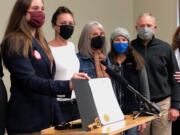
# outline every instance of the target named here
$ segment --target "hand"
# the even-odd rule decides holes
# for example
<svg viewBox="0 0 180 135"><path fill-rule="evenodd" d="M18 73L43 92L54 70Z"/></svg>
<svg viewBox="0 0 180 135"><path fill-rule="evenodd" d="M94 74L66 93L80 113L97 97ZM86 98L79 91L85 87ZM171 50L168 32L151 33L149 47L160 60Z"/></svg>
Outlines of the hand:
<svg viewBox="0 0 180 135"><path fill-rule="evenodd" d="M74 73L72 79L88 79L89 81L90 77L85 73Z"/></svg>
<svg viewBox="0 0 180 135"><path fill-rule="evenodd" d="M90 77L87 77L89 76L85 73L74 73L72 79L88 79L89 81ZM70 85L69 83L70 86L71 91L73 89L72 82L70 79Z"/></svg>
<svg viewBox="0 0 180 135"><path fill-rule="evenodd" d="M141 135L145 129L146 127L146 123L144 123L138 126L138 135Z"/></svg>
<svg viewBox="0 0 180 135"><path fill-rule="evenodd" d="M180 83L180 72L175 72L174 76L178 83L179 81Z"/></svg>
<svg viewBox="0 0 180 135"><path fill-rule="evenodd" d="M174 122L172 121L177 121L175 120L179 117L180 113L179 115L179 110L177 109L171 108L168 113L168 120Z"/></svg>

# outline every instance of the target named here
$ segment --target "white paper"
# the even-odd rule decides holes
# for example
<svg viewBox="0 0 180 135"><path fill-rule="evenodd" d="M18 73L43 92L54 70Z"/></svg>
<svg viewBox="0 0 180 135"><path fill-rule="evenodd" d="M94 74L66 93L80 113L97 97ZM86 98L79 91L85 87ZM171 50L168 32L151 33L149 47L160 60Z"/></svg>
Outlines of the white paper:
<svg viewBox="0 0 180 135"><path fill-rule="evenodd" d="M90 79L89 81L89 84L91 89L95 104L100 120L102 125L105 125L122 120L124 120L124 116L121 110L114 93L111 81L109 78L98 78L94 79Z"/></svg>

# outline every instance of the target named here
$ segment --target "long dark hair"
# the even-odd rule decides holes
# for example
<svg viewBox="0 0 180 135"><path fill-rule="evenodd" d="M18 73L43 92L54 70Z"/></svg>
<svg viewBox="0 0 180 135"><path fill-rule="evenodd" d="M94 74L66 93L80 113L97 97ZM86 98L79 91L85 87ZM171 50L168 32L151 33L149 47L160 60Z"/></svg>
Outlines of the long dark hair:
<svg viewBox="0 0 180 135"><path fill-rule="evenodd" d="M172 41L172 46L173 50L175 50L180 47L180 43L178 42L177 37L179 35L180 31L180 26L178 26L173 36Z"/></svg>
<svg viewBox="0 0 180 135"><path fill-rule="evenodd" d="M7 37L9 39L8 54L9 55L11 55L11 53L15 53L19 54L20 53L20 49L22 49L22 53L24 57L27 57L30 49L32 48L32 34L31 34L29 26L26 19L26 15L27 11L30 6L32 2L32 0L17 0L11 13L7 27L4 35L2 43L2 47L7 44L3 44ZM40 28L38 28L36 32L35 38L38 40L41 45L41 46L45 52L48 56L50 60L53 60L53 57L49 48L45 40L44 35ZM20 46L20 42L22 42L23 40L23 46ZM42 1L43 3L43 0Z"/></svg>
<svg viewBox="0 0 180 135"><path fill-rule="evenodd" d="M140 70L145 67L145 61L143 57L135 50L133 46L129 45L128 50L124 53L127 55L132 55L135 61L136 65L136 69L139 70ZM117 65L117 61L116 61L118 54L115 50L112 44L113 44L113 42L111 39L111 49L108 55L112 64L115 65Z"/></svg>

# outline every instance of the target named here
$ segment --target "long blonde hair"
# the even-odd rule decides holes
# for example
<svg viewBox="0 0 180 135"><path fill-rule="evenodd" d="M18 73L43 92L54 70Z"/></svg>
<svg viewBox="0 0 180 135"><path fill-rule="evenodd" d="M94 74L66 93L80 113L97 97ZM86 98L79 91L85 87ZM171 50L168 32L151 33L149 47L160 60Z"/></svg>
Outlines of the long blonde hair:
<svg viewBox="0 0 180 135"><path fill-rule="evenodd" d="M17 0L11 13L7 27L4 35L2 43L2 47L8 44L3 44L6 40L8 37L9 43L8 49L7 51L8 55L12 55L10 54L15 53L20 54L20 49L22 49L22 55L25 57L27 57L30 49L32 49L32 40L33 38L29 27L26 19L26 15L27 11L30 6L32 2L32 0ZM53 60L53 57L49 48L45 40L44 35L41 29L39 27L36 32L35 37L39 42L41 46L45 52L48 56L50 60ZM20 45L20 41L21 43L23 40L23 46Z"/></svg>

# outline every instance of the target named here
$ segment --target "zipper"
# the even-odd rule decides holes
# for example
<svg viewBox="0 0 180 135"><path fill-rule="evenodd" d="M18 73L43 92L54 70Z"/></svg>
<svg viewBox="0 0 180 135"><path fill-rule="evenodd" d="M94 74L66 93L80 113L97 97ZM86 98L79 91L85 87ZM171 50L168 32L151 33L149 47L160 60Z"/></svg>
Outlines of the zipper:
<svg viewBox="0 0 180 135"><path fill-rule="evenodd" d="M120 103L122 107L124 103L124 102L123 98L124 100L124 93L122 89L122 88L121 84L119 88L120 88L119 94L120 98ZM124 72L123 66L121 64L119 65L120 69L120 75L123 76Z"/></svg>
<svg viewBox="0 0 180 135"><path fill-rule="evenodd" d="M145 46L145 57L147 60L147 46Z"/></svg>
<svg viewBox="0 0 180 135"><path fill-rule="evenodd" d="M147 76L148 80L148 82L150 82L149 75L149 68L150 68L148 64L148 51L147 50L148 48L149 47L145 46L145 56L144 57L147 64L146 69ZM150 98L151 100L151 96L150 87L149 85ZM150 86L150 83L149 84Z"/></svg>

